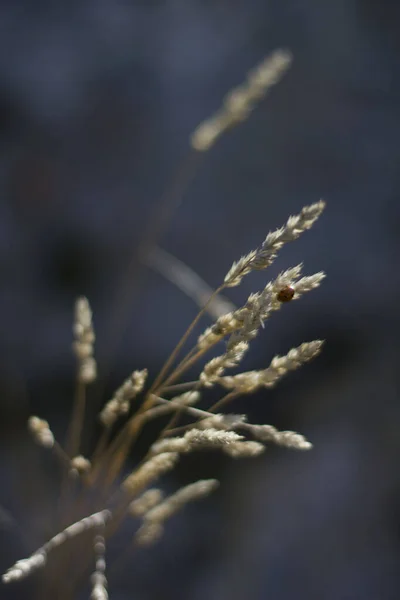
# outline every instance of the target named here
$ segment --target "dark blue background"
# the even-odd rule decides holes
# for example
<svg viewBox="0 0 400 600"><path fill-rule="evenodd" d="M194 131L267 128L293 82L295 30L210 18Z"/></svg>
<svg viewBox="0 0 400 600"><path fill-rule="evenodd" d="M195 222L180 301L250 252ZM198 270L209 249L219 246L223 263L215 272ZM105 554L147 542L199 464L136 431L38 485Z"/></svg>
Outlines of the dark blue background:
<svg viewBox="0 0 400 600"><path fill-rule="evenodd" d="M212 286L217 286L233 260L258 245L265 235L307 204L325 197L328 209L313 230L283 250L270 275L304 260L306 273L324 269L329 276L320 289L275 315L256 342L245 368L264 368L275 354L309 339L326 338L323 355L267 394L237 403L235 410L247 411L252 422L266 422L305 433L316 445L310 454L270 449L262 459L233 463L205 456L185 463L167 487L216 473L224 483L214 499L190 508L172 523L159 547L136 556L122 577L110 582L110 598L245 599L398 599L400 587L399 352L399 272L400 6L395 1L317 0L207 0L38 2L1 0L0 7L0 410L1 426L0 502L6 512L0 517L1 569L35 549L52 532L49 517L56 492L52 461L33 448L25 429L27 414L36 413L50 421L60 439L65 430L73 388L74 363L71 354L71 321L75 296L87 294L94 310L100 368L107 373L111 353L114 357L107 393L135 368L148 367L153 377L196 312L195 304L158 275L140 266L138 250L148 223L157 222L161 201L188 153L188 137L197 124L217 109L225 92L242 81L247 71L277 46L291 49L295 61L288 75L243 125L228 133L201 161L180 205L156 237L161 245L192 267ZM238 303L264 284L266 274L250 276L230 297ZM99 406L95 393L89 411L94 416ZM21 598L21 588L0 591ZM128 532L119 542L123 548L130 540Z"/></svg>

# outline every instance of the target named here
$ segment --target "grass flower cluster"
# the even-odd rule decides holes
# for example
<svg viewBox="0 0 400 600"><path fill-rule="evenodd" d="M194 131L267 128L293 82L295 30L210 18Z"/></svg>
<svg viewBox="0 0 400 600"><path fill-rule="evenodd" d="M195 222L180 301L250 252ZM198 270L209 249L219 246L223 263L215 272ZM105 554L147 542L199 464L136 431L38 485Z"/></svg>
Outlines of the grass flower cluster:
<svg viewBox="0 0 400 600"><path fill-rule="evenodd" d="M283 356L276 356L260 371L241 371L240 365L252 341L275 311L287 308L290 299L297 300L320 285L325 273L302 276L302 264L284 271L258 291L251 294L238 309L228 302L221 304L232 309L216 317L214 323L189 344L194 328L224 291L241 284L244 277L271 265L283 245L295 240L314 225L324 209L324 202L320 201L304 208L277 230L269 233L259 246L232 264L218 288L214 291L178 343L156 378L150 384L147 369L134 370L131 375L105 404L98 417L102 432L92 455L85 457L80 453L88 388L97 376L95 353L95 333L89 301L82 297L76 300L73 349L77 359L76 392L70 425L65 445L57 441L48 422L36 416L30 417L28 426L34 442L59 461L63 479L60 495L61 517L60 531L28 557L17 562L3 575L3 583L17 581L45 568L53 554L79 540L81 572L71 569L71 552L64 552L61 568L68 573L68 588L73 598L82 578L92 571L90 600L106 600L108 596L106 550L108 541L119 530L126 519L136 519L137 527L133 542L136 547L152 545L162 536L166 521L189 503L211 494L219 485L216 479L194 481L165 498L156 482L176 466L182 454L214 449L236 459L260 456L269 443L304 451L310 449L312 444L299 433L277 430L274 426L249 423L246 416L223 411L236 397L274 386L284 377L319 354L323 341L313 340L291 349ZM261 98L287 67L290 59L288 53L278 52L252 72L244 85L230 94L220 112L197 129L192 138L193 147L201 153L210 146L224 129L247 117L255 102ZM133 444L147 423L160 418L164 420L158 436L138 466L129 472L129 456ZM219 392L219 399L212 404L207 400L210 387ZM197 366L199 376L193 381L187 381L187 373ZM65 574L60 576L65 583Z"/></svg>
<svg viewBox="0 0 400 600"><path fill-rule="evenodd" d="M294 290L293 300L318 287L324 276L323 272L300 278L301 267L297 266L282 273L262 290L250 296L241 308L222 316L197 339L190 351L177 363L177 357L193 326L188 329L158 377L146 390L147 370L135 370L105 405L98 417L104 432L91 458L78 455L80 439L75 446L76 431L81 433L87 386L93 381L96 370L93 352L94 334L90 307L86 298L78 298L76 305L74 329L76 339L74 346L77 358L77 392L69 438L64 449L57 443L48 423L36 416L30 417L28 425L34 441L48 451L53 451L62 464L67 482L79 480L77 504L84 507L90 498L93 505L92 490L101 489L94 512L73 522L28 557L17 562L2 576L5 583L19 580L46 566L48 555L56 548L88 531L92 532L95 569L92 578L92 600L101 600L108 597L105 558L106 541L121 525L125 518L135 518L140 521L134 542L140 546L147 546L155 542L162 534L165 521L190 502L210 494L219 485L215 479L194 482L164 499L161 490L152 487L158 479L175 467L181 454L215 448L234 458L256 457L271 443L301 450L311 449L311 443L298 433L278 430L273 426L248 423L245 415L215 412L239 395L252 393L260 388L273 386L283 377L318 355L323 344L319 339L291 349L283 356L275 356L264 370L225 374L229 369L238 367L251 342L272 312L288 304L277 299L283 286ZM270 265L279 248L311 227L323 210L325 203L319 202L303 209L299 215L290 218L284 227L268 235L260 247L234 263L221 285L214 294L239 283L250 272ZM126 476L120 485L116 484L124 471L132 443L147 422L170 413L172 417L139 466ZM182 381L187 370L202 359L204 355L217 348L222 350L200 368L198 379L190 382ZM206 410L195 408L211 386L220 388L221 398ZM182 414L189 416L189 423L179 428L179 435L173 435ZM143 399L132 415L131 400L140 394ZM111 427L125 418L116 436L111 438ZM189 388L178 396L173 393L179 386ZM204 312L204 307L195 318L196 322ZM75 453L70 455L68 448L72 448Z"/></svg>

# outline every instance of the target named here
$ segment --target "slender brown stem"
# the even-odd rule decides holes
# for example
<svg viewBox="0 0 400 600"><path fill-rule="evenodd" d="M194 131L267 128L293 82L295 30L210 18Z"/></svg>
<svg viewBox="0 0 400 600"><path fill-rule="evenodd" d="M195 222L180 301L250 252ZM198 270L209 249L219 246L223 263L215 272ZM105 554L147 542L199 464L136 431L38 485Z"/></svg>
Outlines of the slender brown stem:
<svg viewBox="0 0 400 600"><path fill-rule="evenodd" d="M162 430L159 436L160 440L164 438L168 431L176 425L180 418L185 407L184 406L180 406L177 411L173 414L168 422ZM193 389L193 391L197 391L201 385L200 381Z"/></svg>
<svg viewBox="0 0 400 600"><path fill-rule="evenodd" d="M206 411L201 411L205 419L214 415L216 410L222 406L240 395L240 392L235 391L231 391L219 400L212 406ZM174 435L179 434L188 429L196 425L197 421L189 424L179 427L174 428L164 432L164 436L167 435Z"/></svg>
<svg viewBox="0 0 400 600"><path fill-rule="evenodd" d="M186 431L195 426L198 424L198 421L189 424L176 427L169 429L167 429L169 430L164 432L164 437L175 436L181 434Z"/></svg>
<svg viewBox="0 0 400 600"><path fill-rule="evenodd" d="M183 407L184 411L190 414L199 418L204 418L212 416L209 412L189 405L183 405L177 402L164 399L165 398L157 397L157 402L163 404L178 408Z"/></svg>
<svg viewBox="0 0 400 600"><path fill-rule="evenodd" d="M185 358L180 364L157 390L157 395L164 394L169 384L173 383L178 378L185 373L185 371L198 361L209 349L208 348L197 351L195 354L189 353Z"/></svg>
<svg viewBox="0 0 400 600"><path fill-rule="evenodd" d="M66 456L72 458L78 454L79 450L84 419L86 404L86 385L82 382L78 376L76 381L75 396L73 409L66 441ZM67 504L66 499L70 492L70 487L71 483L69 477L69 470L66 468L62 481L59 506L62 512ZM63 516L60 518L69 518Z"/></svg>
<svg viewBox="0 0 400 600"><path fill-rule="evenodd" d="M72 457L76 456L79 451L82 431L83 427L86 404L86 385L78 377L76 385L74 406L70 423L70 429L68 434L66 446L68 455Z"/></svg>
<svg viewBox="0 0 400 600"><path fill-rule="evenodd" d="M108 486L114 481L121 469L131 446L137 437L144 423L141 415L150 408L154 400L153 395L159 395L159 391L163 389L162 381L186 341L216 295L220 293L225 286L223 284L213 292L208 300L203 307L198 313L183 335L167 360L147 393L143 403L135 415L131 417L102 456L102 462L107 464L108 468L105 485ZM171 383L180 375L204 353L210 348L207 348L198 352L191 357L191 350L181 363L179 371L174 370L166 380L166 384ZM100 469L99 460L97 460L96 468L93 468L90 481L92 485L96 481L97 481ZM190 359L186 360L189 355Z"/></svg>
<svg viewBox="0 0 400 600"><path fill-rule="evenodd" d="M161 383L168 370L177 356L179 352L187 340L189 336L199 321L206 311L210 303L214 299L217 294L219 294L224 287L224 285L222 285L214 291L206 303L193 320L165 363L162 368L156 379L152 385L149 394L153 393L157 390ZM170 378L166 380L169 382Z"/></svg>
<svg viewBox="0 0 400 600"><path fill-rule="evenodd" d="M134 255L124 276L123 283L118 288L115 303L115 308L112 312L114 316L110 325L109 341L107 345L107 356L101 361L107 365L103 370L102 385L99 386L99 396L103 391L111 368L111 364L118 342L122 335L122 328L132 301L132 281L138 282L138 271L167 226L172 215L180 205L187 187L192 180L198 168L202 153L191 150L179 167L172 184L161 198L156 209L156 218L151 220L145 229L137 251ZM106 458L110 456L110 452L105 452L109 434L103 435L94 453L97 465L99 464L99 457L103 458L104 453ZM99 468L93 470L90 480L91 485L96 479Z"/></svg>
<svg viewBox="0 0 400 600"><path fill-rule="evenodd" d="M184 392L184 391L189 389L189 390L197 383L197 379L193 381L180 383L181 384L176 384L172 385L164 386L164 394L167 393L175 393Z"/></svg>
<svg viewBox="0 0 400 600"><path fill-rule="evenodd" d="M135 440L140 431L144 421L140 418L143 413L150 408L154 401L153 396L162 388L161 383L164 376L167 372L177 355L196 325L207 309L209 303L211 302L215 295L219 293L224 286L223 285L214 291L207 302L191 323L166 362L149 390L143 403L136 414L127 422L107 451L106 458L112 461L109 469L110 475L107 479L107 483L111 484L121 469L131 445ZM197 360L197 354L183 365L185 369L195 360ZM167 380L168 384L175 379L175 372L173 372ZM201 353L205 352L202 349Z"/></svg>
<svg viewBox="0 0 400 600"><path fill-rule="evenodd" d="M157 243L167 227L172 216L182 202L186 190L193 179L199 166L202 157L202 153L190 150L178 167L172 182L160 199L152 212L153 216L145 227L137 248L124 274L122 282L117 287L117 293L115 294L114 307L109 325L108 340L105 353L99 362L104 365L103 370L102 385L99 386L99 396L104 391L104 383L108 378L111 368L111 364L123 333L123 327L131 308L134 289L137 289L140 270L145 262L146 257L150 254L153 248ZM136 287L133 287L133 281Z"/></svg>
<svg viewBox="0 0 400 600"><path fill-rule="evenodd" d="M110 437L110 428L105 428L102 432L102 433L98 441L93 453L92 458L92 464L94 464L98 459L99 461L102 454L105 450Z"/></svg>
<svg viewBox="0 0 400 600"><path fill-rule="evenodd" d="M179 368L180 369L185 363L188 360L195 354L197 349L197 345L195 345L181 360L175 368L174 371L175 374ZM165 381L163 385L163 386L165 390L166 381Z"/></svg>
<svg viewBox="0 0 400 600"><path fill-rule="evenodd" d="M80 489L77 497L71 503L72 494L78 491L76 488L77 482L70 478L70 469L66 468L62 481L59 504L60 523L64 525L69 522L76 520L75 518L81 511L85 512L85 505L88 500L86 493L87 488L91 486L92 480L91 475L91 471L86 475L81 477L81 481L84 489ZM70 464L70 460L78 454L81 442L81 438L84 421L86 402L86 385L77 378L74 407L73 410L66 442L67 453L61 447L55 448L61 459Z"/></svg>
<svg viewBox="0 0 400 600"><path fill-rule="evenodd" d="M53 450L58 459L62 465L64 467L68 469L69 469L70 465L70 457L64 450L60 444L56 441L54 441Z"/></svg>
<svg viewBox="0 0 400 600"><path fill-rule="evenodd" d="M215 411L221 407L235 398L241 395L241 393L237 391L231 391L224 396L207 410L211 413L215 413Z"/></svg>

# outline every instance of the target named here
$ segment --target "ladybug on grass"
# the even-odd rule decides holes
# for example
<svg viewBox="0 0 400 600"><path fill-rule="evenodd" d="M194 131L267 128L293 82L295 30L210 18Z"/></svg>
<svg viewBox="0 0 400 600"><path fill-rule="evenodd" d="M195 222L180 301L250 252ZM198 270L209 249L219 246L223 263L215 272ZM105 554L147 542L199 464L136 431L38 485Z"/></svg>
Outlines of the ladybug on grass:
<svg viewBox="0 0 400 600"><path fill-rule="evenodd" d="M283 303L291 301L293 299L295 291L293 287L291 286L286 286L279 291L277 295L277 299L278 301Z"/></svg>

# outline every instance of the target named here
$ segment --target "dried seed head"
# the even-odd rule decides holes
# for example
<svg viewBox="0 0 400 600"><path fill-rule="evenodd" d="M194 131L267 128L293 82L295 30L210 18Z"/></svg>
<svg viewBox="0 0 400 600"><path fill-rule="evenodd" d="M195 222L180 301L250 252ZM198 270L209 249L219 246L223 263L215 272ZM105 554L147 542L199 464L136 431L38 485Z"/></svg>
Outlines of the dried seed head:
<svg viewBox="0 0 400 600"><path fill-rule="evenodd" d="M184 507L188 503L204 497L208 495L218 487L219 482L213 478L209 480L201 480L183 487L150 510L146 513L143 524L138 531L135 540L140 545L148 545L158 540L163 531L163 523L168 519Z"/></svg>
<svg viewBox="0 0 400 600"><path fill-rule="evenodd" d="M79 373L79 377L82 382L83 383L87 384L92 382L96 380L97 374L97 365L95 359L91 356L84 358L81 362Z"/></svg>
<svg viewBox="0 0 400 600"><path fill-rule="evenodd" d="M291 56L289 52L284 50L277 50L265 59L249 72L245 83L231 90L224 98L222 108L208 119L204 121L196 128L191 137L191 144L194 149L201 152L206 151L213 145L221 134L238 123L248 118L256 103L268 93L269 89L281 79L291 63Z"/></svg>
<svg viewBox="0 0 400 600"><path fill-rule="evenodd" d="M249 345L246 340L237 340L237 342L227 347L227 351L222 355L211 359L205 366L199 378L201 383L206 387L210 387L217 382L219 377L221 377L225 369L237 366L248 349Z"/></svg>
<svg viewBox="0 0 400 600"><path fill-rule="evenodd" d="M198 481L183 487L150 510L146 516L146 520L156 522L163 522L174 514L186 504L191 501L197 500L208 495L218 487L219 483L216 479L211 479L207 480L200 480Z"/></svg>
<svg viewBox="0 0 400 600"><path fill-rule="evenodd" d="M310 342L301 344L298 348L293 348L284 356L275 356L272 360L269 367L265 370L244 372L233 376L224 376L219 379L218 383L227 389L231 389L241 393L250 393L262 387L272 387L284 376L289 372L296 369L319 354L323 344L322 340L317 340Z"/></svg>
<svg viewBox="0 0 400 600"><path fill-rule="evenodd" d="M30 432L31 432L36 443L46 448L52 448L54 444L54 438L53 434L50 429L48 422L35 416L31 416L28 420L28 428Z"/></svg>
<svg viewBox="0 0 400 600"><path fill-rule="evenodd" d="M164 531L163 525L157 522L147 522L140 527L135 536L135 542L140 546L148 546L154 543L160 539Z"/></svg>
<svg viewBox="0 0 400 600"><path fill-rule="evenodd" d="M245 458L258 456L265 451L265 446L261 443L253 441L238 441L225 449L225 453L234 458Z"/></svg>
<svg viewBox="0 0 400 600"><path fill-rule="evenodd" d="M141 466L130 474L125 480L122 485L125 490L130 494L137 493L141 491L154 481L170 470L174 467L179 457L178 452L170 451L161 451L160 453L150 458Z"/></svg>
<svg viewBox="0 0 400 600"><path fill-rule="evenodd" d="M131 401L143 390L147 377L148 373L147 369L134 371L116 391L113 397L104 407L99 416L100 420L105 427L111 427L119 417L128 413L130 408Z"/></svg>
<svg viewBox="0 0 400 600"><path fill-rule="evenodd" d="M71 460L70 465L70 475L73 477L79 476L88 473L91 467L91 462L86 458L81 455L78 455Z"/></svg>
<svg viewBox="0 0 400 600"><path fill-rule="evenodd" d="M136 517L140 517L146 514L149 510L153 508L161 502L163 498L163 492L156 488L152 488L145 492L135 500L130 503L129 507L129 511L132 516Z"/></svg>
<svg viewBox="0 0 400 600"><path fill-rule="evenodd" d="M220 430L212 428L201 430L195 428L186 432L183 437L166 438L153 444L151 449L154 454L158 455L159 453L170 452L187 453L195 450L202 449L222 448L223 449L233 443L244 439L243 436L231 431Z"/></svg>
<svg viewBox="0 0 400 600"><path fill-rule="evenodd" d="M104 510L88 516L72 524L49 540L29 557L16 562L2 577L3 582L6 583L13 581L20 580L24 578L45 565L47 561L47 557L50 552L63 544L69 539L73 538L85 531L105 526L108 521L112 517L112 513L108 510Z"/></svg>
<svg viewBox="0 0 400 600"><path fill-rule="evenodd" d="M257 335L265 320L269 318L273 312L280 309L285 300L298 299L305 293L319 286L325 275L322 271L312 275L300 278L302 267L302 263L279 274L273 281L269 282L261 292L251 294L245 304L233 312L218 319L214 326L206 330L198 340L198 348L205 351L228 334L230 335L227 345L228 352L242 342L249 342ZM217 361L210 361L202 376L205 381L211 374L210 384L215 383L215 376L221 376L224 369L222 362L222 357L217 357ZM290 288L294 290L293 297Z"/></svg>
<svg viewBox="0 0 400 600"><path fill-rule="evenodd" d="M200 429L207 429L211 428L225 430L233 430L239 427L246 422L246 415L230 414L211 414L211 412L209 417L201 420L195 426Z"/></svg>
<svg viewBox="0 0 400 600"><path fill-rule="evenodd" d="M95 336L92 321L92 312L88 300L84 297L79 297L75 304L75 317L73 329L75 340L73 344L73 348L78 361L78 378L82 383L87 384L92 382L96 379L97 373L96 361L93 357L93 345L95 340Z"/></svg>
<svg viewBox="0 0 400 600"><path fill-rule="evenodd" d="M106 572L105 547L104 526L101 530L94 540L95 564L95 570L91 578L92 588L90 600L108 600L107 583Z"/></svg>
<svg viewBox="0 0 400 600"><path fill-rule="evenodd" d="M281 446L301 450L307 450L312 448L312 444L301 434L291 431L280 431L270 425L262 425L246 424L245 427L256 439L262 442L271 442Z"/></svg>
<svg viewBox="0 0 400 600"><path fill-rule="evenodd" d="M298 215L289 217L287 223L282 227L273 232L269 233L260 247L254 250L234 263L223 280L226 287L233 287L239 285L244 276L254 270L261 270L267 268L275 260L277 253L283 245L298 238L303 232L311 228L315 221L318 219L325 207L323 200L318 202L304 207Z"/></svg>

